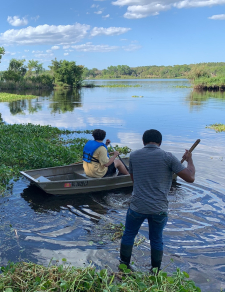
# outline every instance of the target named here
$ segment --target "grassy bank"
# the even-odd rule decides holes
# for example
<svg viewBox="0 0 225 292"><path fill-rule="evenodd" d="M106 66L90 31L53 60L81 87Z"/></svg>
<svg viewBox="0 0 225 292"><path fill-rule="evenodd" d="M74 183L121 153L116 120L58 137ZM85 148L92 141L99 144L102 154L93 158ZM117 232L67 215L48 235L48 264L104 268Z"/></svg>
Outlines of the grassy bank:
<svg viewBox="0 0 225 292"><path fill-rule="evenodd" d="M141 85L137 84L132 85L130 84L114 84L100 85L96 85L92 83L85 83L87 84L83 84L82 87L91 88L97 87L101 87L106 88L104 87L113 88L126 88L137 87L141 87Z"/></svg>
<svg viewBox="0 0 225 292"><path fill-rule="evenodd" d="M194 80L193 83L194 88L200 90L221 90L221 91L225 90L225 77L223 76L219 77L201 77L197 79Z"/></svg>
<svg viewBox="0 0 225 292"><path fill-rule="evenodd" d="M225 124L213 124L205 127L208 128L215 130L217 132L225 132Z"/></svg>
<svg viewBox="0 0 225 292"><path fill-rule="evenodd" d="M1 90L22 89L46 89L53 88L53 84L46 84L35 82L23 80L19 82L9 81L0 81L0 88Z"/></svg>
<svg viewBox="0 0 225 292"><path fill-rule="evenodd" d="M7 102L19 100L24 99L32 99L37 97L38 96L30 95L24 95L14 94L2 92L0 92L0 102Z"/></svg>
<svg viewBox="0 0 225 292"><path fill-rule="evenodd" d="M69 291L108 292L127 292L151 291L154 292L175 292L179 291L200 292L200 288L196 287L193 281L189 280L189 276L186 272L182 272L178 269L173 275L169 276L164 272L161 271L158 275L151 275L147 273L135 272L135 274L121 265L122 271L114 273L106 269L98 271L92 266L85 268L76 268L71 266L55 265L46 267L32 263L21 262L16 264L11 263L6 267L2 267L3 274L0 275L0 291L11 292L15 292L54 291Z"/></svg>

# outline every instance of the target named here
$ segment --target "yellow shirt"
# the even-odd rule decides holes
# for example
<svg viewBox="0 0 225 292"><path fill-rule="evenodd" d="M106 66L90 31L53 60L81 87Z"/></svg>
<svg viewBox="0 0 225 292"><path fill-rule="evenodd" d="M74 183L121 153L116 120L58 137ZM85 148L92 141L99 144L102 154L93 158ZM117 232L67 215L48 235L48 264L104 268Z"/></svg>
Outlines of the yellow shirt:
<svg viewBox="0 0 225 292"><path fill-rule="evenodd" d="M98 159L99 163L91 161L90 163L83 161L83 167L86 174L87 175L91 177L99 178L103 177L106 173L108 169L108 167L103 166L108 163L109 159L107 156L107 151L105 147L104 146L100 146L100 147L96 149L93 155L94 158Z"/></svg>

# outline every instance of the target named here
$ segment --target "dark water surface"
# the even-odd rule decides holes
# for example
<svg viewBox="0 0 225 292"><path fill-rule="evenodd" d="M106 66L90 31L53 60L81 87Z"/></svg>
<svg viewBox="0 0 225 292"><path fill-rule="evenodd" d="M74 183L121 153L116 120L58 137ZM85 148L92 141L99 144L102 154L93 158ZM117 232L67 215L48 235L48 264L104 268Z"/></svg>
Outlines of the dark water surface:
<svg viewBox="0 0 225 292"><path fill-rule="evenodd" d="M169 196L170 205L169 220L164 233L164 250L163 267L167 266L166 270L170 272L177 266L189 273L191 278L205 291L218 291L225 288L225 162L224 154L225 148L225 133L216 133L205 126L214 123L225 123L225 93L196 93L190 88L176 88L176 86L191 86L187 80L140 80L92 81L98 84L141 84L143 87L121 88L84 88L79 92L72 91L36 92L39 97L33 100L27 100L8 103L0 103L0 112L4 121L8 123L33 123L77 130L104 128L113 144L126 145L133 149L142 147L141 136L146 129L153 128L160 130L163 135L162 149L173 152L180 160L185 149L189 148L200 137L201 143L194 151L193 156L197 171L195 184L188 184L179 179L177 184L172 187ZM36 187L30 186L26 179L22 178L13 185L12 194L0 199L0 216L1 264L5 264L9 261L28 260L47 265L52 257L53 261L65 258L75 266L84 266L91 262L100 268L108 266L115 271L118 265L119 241L111 242L104 227L109 223L124 223L125 216L132 190L131 188L114 191L67 197L55 197L47 195ZM146 221L141 228L139 238L145 237L145 241L134 249L133 259L141 269L148 270L150 266L150 251Z"/></svg>

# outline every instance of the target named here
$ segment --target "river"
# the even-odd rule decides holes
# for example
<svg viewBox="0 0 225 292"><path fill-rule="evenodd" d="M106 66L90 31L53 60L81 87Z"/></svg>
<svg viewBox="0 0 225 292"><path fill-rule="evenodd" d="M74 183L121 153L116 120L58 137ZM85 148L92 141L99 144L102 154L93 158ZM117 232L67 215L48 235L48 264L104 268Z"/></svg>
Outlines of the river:
<svg viewBox="0 0 225 292"><path fill-rule="evenodd" d="M215 123L225 123L225 93L201 93L193 92L188 81L184 79L145 79L143 80L101 80L89 81L98 85L115 84L141 85L141 87L84 88L79 91L32 91L39 96L32 100L0 103L0 112L4 121L8 123L30 123L55 126L75 130L82 130L100 128L106 130L107 138L111 139L112 145L126 145L134 150L142 147L142 133L149 128L160 130L163 136L162 149L171 152L181 159L183 153L200 137L201 142L193 152L193 157L196 168L196 183L188 184L179 179L169 192L169 220L164 233L164 251L163 266L169 272L175 271L176 266L186 271L203 291L215 292L225 288L225 157L225 133L217 133L205 126ZM125 222L125 216L132 190L131 188L114 191L67 197L56 197L48 195L31 185L24 177L13 183L11 194L0 198L0 215L1 264L5 265L9 261L30 260L47 266L52 258L53 263L64 258L74 266L85 266L92 263L99 268L107 266L113 270L117 269L119 253L119 241L112 242L102 231L109 222L116 223ZM140 236L145 236L145 241L134 248L133 259L139 268L146 271L150 268L150 249L146 221L140 229Z"/></svg>

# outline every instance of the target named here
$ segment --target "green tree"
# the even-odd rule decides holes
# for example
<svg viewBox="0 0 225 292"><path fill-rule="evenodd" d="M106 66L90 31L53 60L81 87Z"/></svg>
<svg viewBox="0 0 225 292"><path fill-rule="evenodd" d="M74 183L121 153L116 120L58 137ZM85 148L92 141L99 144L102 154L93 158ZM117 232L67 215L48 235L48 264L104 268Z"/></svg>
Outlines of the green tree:
<svg viewBox="0 0 225 292"><path fill-rule="evenodd" d="M56 84L59 83L67 84L68 86L77 88L81 87L81 86L83 79L83 66L79 66L73 61L62 60L58 61L55 59L56 60L52 60L52 65L48 67L53 71L53 76Z"/></svg>
<svg viewBox="0 0 225 292"><path fill-rule="evenodd" d="M5 53L5 51L3 47L0 47L0 62L2 58L2 57Z"/></svg>
<svg viewBox="0 0 225 292"><path fill-rule="evenodd" d="M11 59L10 61L8 70L11 71L12 71L18 74L22 77L26 74L27 68L24 64L25 63L25 59L19 60L15 59Z"/></svg>
<svg viewBox="0 0 225 292"><path fill-rule="evenodd" d="M27 68L28 66L28 76L31 76L32 75L32 71L34 70L36 75L40 74L40 73L44 72L43 64L41 62L39 65L39 62L32 59L33 60L29 60L28 63Z"/></svg>
<svg viewBox="0 0 225 292"><path fill-rule="evenodd" d="M17 82L20 80L21 76L17 73L11 70L8 70L3 72L3 76L2 76L4 80L8 81L12 81Z"/></svg>

